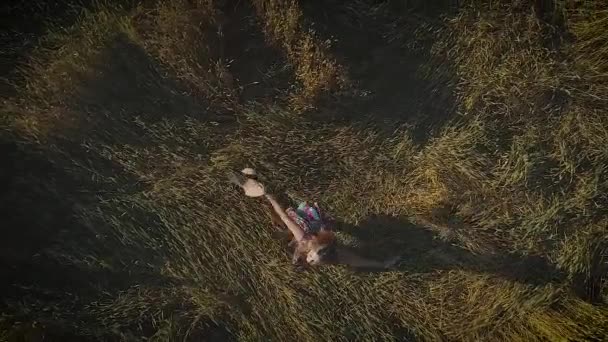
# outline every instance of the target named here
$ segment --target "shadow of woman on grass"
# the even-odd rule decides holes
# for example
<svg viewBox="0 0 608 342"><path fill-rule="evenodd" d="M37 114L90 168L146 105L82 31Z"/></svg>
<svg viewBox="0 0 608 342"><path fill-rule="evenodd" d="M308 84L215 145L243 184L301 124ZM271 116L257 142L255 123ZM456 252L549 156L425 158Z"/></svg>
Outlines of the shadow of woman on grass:
<svg viewBox="0 0 608 342"><path fill-rule="evenodd" d="M351 237L360 242L356 253L378 260L384 260L397 255L401 257L396 267L398 271L417 273L428 273L440 270L449 270L462 269L499 276L517 282L535 286L545 285L563 280L564 274L547 260L541 257L512 254L502 254L478 255L441 239L424 227L412 223L409 219L386 216L375 216L367 219L357 226L339 223L338 227L339 233ZM361 272L380 272L376 270L356 269Z"/></svg>

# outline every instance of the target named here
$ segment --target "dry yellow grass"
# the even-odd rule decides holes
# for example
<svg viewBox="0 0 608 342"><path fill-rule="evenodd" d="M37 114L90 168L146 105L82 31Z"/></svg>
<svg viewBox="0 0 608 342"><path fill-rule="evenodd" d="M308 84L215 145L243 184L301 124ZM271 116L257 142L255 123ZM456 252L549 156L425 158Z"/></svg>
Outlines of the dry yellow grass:
<svg viewBox="0 0 608 342"><path fill-rule="evenodd" d="M423 142L413 140L415 123L400 117L389 132L381 122L351 116L349 121L324 121L301 110L314 108L325 93L352 85L324 42L304 27L304 13L296 1L179 2L120 8L104 5L85 13L71 28L57 30L42 41L23 71L24 85L2 108L3 141L8 141L8 161L21 161L6 175L8 191L1 204L16 203L21 209L4 213L10 226L35 231L24 260L1 259L38 273L12 272L0 324L0 338L31 335L98 340L294 340L389 340L528 341L601 340L608 335L607 232L608 155L604 146L608 138L605 103L599 88L583 89L578 81L603 73L600 55L591 54L603 14L589 18L581 12L565 19L577 41L548 47L545 35L554 27L523 7L499 3L464 6L441 22L421 20L424 30L434 35L430 52L445 60L445 67L433 70L423 61L419 68L430 78L455 69L458 86L454 91L459 113ZM258 201L243 197L222 178L226 169L255 166L277 191L285 191L294 199L318 199L340 223L339 240L365 248L371 257L404 256L397 271L369 274L334 266L303 273L291 268L282 245L272 239L267 215ZM372 21L393 16L394 21L377 23L392 48L417 45L419 37L399 31L421 23L360 1L349 14ZM263 73L246 73L253 61L246 61L248 40L237 34L240 24L265 36L270 48L280 48ZM251 100L244 95L247 80L282 87L288 92L272 90ZM25 235L7 232L7 246L20 246ZM239 38L237 53L229 49L226 35ZM278 69L294 72L285 78Z"/></svg>
<svg viewBox="0 0 608 342"><path fill-rule="evenodd" d="M313 31L304 27L301 18L303 14L296 1L258 0L260 1L252 1L258 15L262 20L265 33L270 42L279 46L284 52L294 69L295 76L299 84L299 89L289 99L294 109L303 110L313 107L324 93L338 90L348 86L348 78L345 71L329 53L330 41L321 41L316 38Z"/></svg>

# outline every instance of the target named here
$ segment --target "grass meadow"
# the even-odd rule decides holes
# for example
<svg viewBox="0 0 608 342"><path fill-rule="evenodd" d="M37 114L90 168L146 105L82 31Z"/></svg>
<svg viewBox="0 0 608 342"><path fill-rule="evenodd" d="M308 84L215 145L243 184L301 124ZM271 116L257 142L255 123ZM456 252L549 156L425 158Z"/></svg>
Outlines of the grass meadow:
<svg viewBox="0 0 608 342"><path fill-rule="evenodd" d="M171 1L88 2L24 3L6 6L14 30L3 35L0 124L2 237L0 241L0 341L383 341L603 341L608 335L608 8L600 1L418 1L175 0ZM403 256L396 270L372 274L335 265L301 273L290 264L284 245L273 237L268 211L258 200L245 197L225 180L225 171L255 166L275 192L286 193L291 200L316 199L338 222L340 241L371 257ZM35 34L22 29L36 25Z"/></svg>

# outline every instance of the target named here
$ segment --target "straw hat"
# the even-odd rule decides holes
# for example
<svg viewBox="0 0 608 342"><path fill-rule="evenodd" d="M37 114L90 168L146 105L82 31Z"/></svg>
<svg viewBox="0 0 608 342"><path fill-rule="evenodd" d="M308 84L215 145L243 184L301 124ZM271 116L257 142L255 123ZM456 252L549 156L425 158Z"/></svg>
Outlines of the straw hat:
<svg viewBox="0 0 608 342"><path fill-rule="evenodd" d="M231 182L241 187L244 191L246 196L251 197L259 197L265 195L265 188L263 184L254 179L257 175L256 171L251 168L244 168L240 173L234 172L229 173L228 177Z"/></svg>

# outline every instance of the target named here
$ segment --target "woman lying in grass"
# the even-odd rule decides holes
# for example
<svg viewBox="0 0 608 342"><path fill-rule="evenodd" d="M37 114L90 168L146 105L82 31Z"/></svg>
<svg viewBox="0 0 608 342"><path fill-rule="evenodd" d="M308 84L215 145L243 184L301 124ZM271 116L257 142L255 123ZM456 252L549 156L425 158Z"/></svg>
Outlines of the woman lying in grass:
<svg viewBox="0 0 608 342"><path fill-rule="evenodd" d="M249 197L265 197L271 205L273 221L282 223L292 235L291 244L295 245L292 263L314 266L326 264L342 264L357 268L376 269L387 269L393 267L396 262L396 257L385 262L381 262L364 258L350 252L345 248L338 246L329 220L325 217L316 203L312 206L305 202L301 203L297 209L292 208L284 209L274 195L266 193L264 186L255 179L255 170L245 168L242 172L244 176L236 175L231 175L231 181L241 187Z"/></svg>

